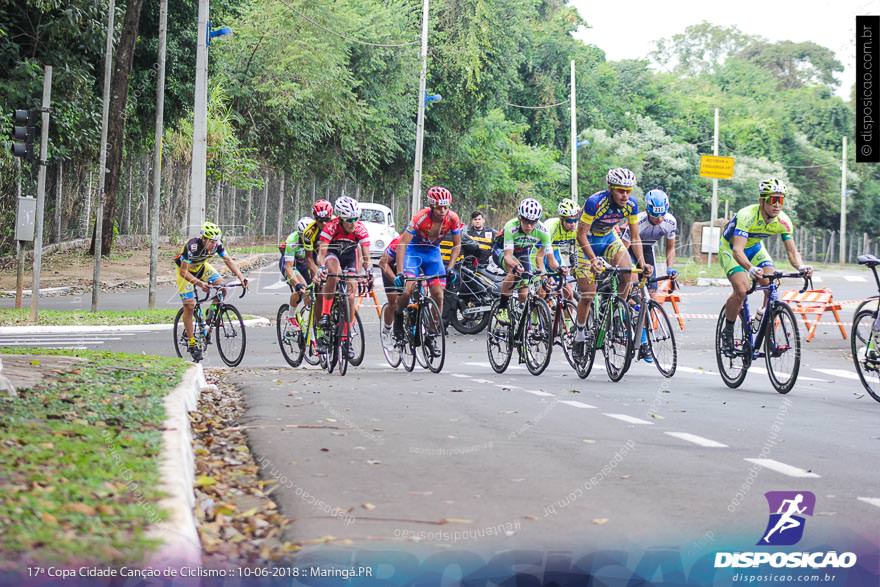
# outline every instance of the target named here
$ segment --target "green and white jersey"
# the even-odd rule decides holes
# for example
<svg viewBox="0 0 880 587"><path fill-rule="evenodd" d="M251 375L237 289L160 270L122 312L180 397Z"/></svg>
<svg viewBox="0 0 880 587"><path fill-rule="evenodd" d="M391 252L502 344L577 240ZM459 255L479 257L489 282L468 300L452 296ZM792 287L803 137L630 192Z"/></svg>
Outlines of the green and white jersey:
<svg viewBox="0 0 880 587"><path fill-rule="evenodd" d="M287 259L293 259L297 261L304 261L305 259L306 251L303 245L300 233L299 231L295 231L287 237L286 246L284 253L284 257Z"/></svg>
<svg viewBox="0 0 880 587"><path fill-rule="evenodd" d="M513 218L504 225L503 232L503 247L505 251L512 250L515 256L519 256L530 253L535 252L539 249L544 249L545 255L549 254L553 254L553 246L550 233L545 225L539 221L531 232L527 234L522 229L520 223L519 218Z"/></svg>

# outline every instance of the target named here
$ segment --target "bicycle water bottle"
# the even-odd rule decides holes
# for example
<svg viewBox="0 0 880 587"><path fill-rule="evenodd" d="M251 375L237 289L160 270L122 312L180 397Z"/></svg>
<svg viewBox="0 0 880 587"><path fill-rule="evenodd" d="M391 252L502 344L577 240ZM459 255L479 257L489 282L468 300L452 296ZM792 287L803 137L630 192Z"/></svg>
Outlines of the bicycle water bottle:
<svg viewBox="0 0 880 587"><path fill-rule="evenodd" d="M751 323L751 329L753 333L757 333L760 327L764 310L761 306L757 311Z"/></svg>
<svg viewBox="0 0 880 587"><path fill-rule="evenodd" d="M217 307L216 303L212 303L208 309L206 313L206 322L211 323L215 315Z"/></svg>

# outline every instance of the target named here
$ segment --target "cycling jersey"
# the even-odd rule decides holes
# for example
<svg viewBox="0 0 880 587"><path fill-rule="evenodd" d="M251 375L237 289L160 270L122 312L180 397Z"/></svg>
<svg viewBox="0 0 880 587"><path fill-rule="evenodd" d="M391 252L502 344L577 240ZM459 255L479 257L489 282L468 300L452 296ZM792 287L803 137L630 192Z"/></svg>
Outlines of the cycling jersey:
<svg viewBox="0 0 880 587"><path fill-rule="evenodd" d="M412 219L406 230L412 235L411 243L416 245L425 244L438 245L447 236L453 236L461 233L462 224L457 214L453 211L449 211L442 221L435 235L435 222L432 217L431 212L431 208L424 208L416 213Z"/></svg>
<svg viewBox="0 0 880 587"><path fill-rule="evenodd" d="M400 239L400 235L398 235L387 245L384 251L387 255L390 262L395 264L396 260L397 247L399 243Z"/></svg>
<svg viewBox="0 0 880 587"><path fill-rule="evenodd" d="M302 241L302 234L298 231L294 231L288 236L283 255L286 261L292 259L299 263L305 259L306 251Z"/></svg>
<svg viewBox="0 0 880 587"><path fill-rule="evenodd" d="M616 225L625 220L631 225L638 223L638 203L631 195L623 207L617 206L609 190L605 190L591 195L585 202L580 222L591 225L590 236L604 236L610 233Z"/></svg>
<svg viewBox="0 0 880 587"><path fill-rule="evenodd" d="M558 262L567 266L572 265L572 256L576 254L577 249L576 242L577 233L576 224L574 230L566 230L565 225L561 218L556 217L548 220L545 225L549 233L555 257ZM563 254L565 257L565 263L563 263Z"/></svg>
<svg viewBox="0 0 880 587"><path fill-rule="evenodd" d="M653 224L649 219L647 213L643 211L638 214L637 219L639 237L643 246L651 246L664 237L667 239L675 239L677 234L677 222L674 216L667 212L662 218L661 222L657 224ZM621 236L622 240L629 242L631 241L630 229L628 226Z"/></svg>
<svg viewBox="0 0 880 587"><path fill-rule="evenodd" d="M342 224L342 219L337 217L325 225L323 229L320 233L319 239L321 243L339 243L343 245L350 245L360 244L368 247L370 243L369 238L369 234L363 223L359 221L355 223L352 232L346 232Z"/></svg>
<svg viewBox="0 0 880 587"><path fill-rule="evenodd" d="M227 254L222 243L219 241L213 251L208 250L208 246L201 237L195 237L187 242L182 251L175 259L175 263L179 267L183 261L189 263L189 272L199 277L207 260L215 255L226 259Z"/></svg>
<svg viewBox="0 0 880 587"><path fill-rule="evenodd" d="M517 256L539 249L545 249L545 254L552 254L553 250L553 246L546 225L539 221L530 233L525 233L522 229L519 218L513 218L506 223L502 231L503 237L503 247L505 251L511 250Z"/></svg>
<svg viewBox="0 0 880 587"><path fill-rule="evenodd" d="M312 221L302 233L301 241L302 245L306 252L314 253L317 248L317 243L321 230L321 229L317 221Z"/></svg>
<svg viewBox="0 0 880 587"><path fill-rule="evenodd" d="M729 222L722 233L722 240L732 244L733 236L741 236L746 238L745 249L749 249L770 236L778 234L785 241L792 239L792 232L793 224L785 212L781 212L777 217L765 222L760 210L760 204L754 204L740 209Z"/></svg>

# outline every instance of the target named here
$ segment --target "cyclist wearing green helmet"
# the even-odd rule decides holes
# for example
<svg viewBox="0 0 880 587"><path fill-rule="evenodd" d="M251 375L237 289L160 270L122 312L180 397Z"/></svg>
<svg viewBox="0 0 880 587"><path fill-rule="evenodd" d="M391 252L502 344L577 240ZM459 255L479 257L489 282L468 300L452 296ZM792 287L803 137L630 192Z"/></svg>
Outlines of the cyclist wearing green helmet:
<svg viewBox="0 0 880 587"><path fill-rule="evenodd" d="M575 266L577 261L577 228L581 210L577 202L569 198L565 198L560 201L557 207L557 217L549 219L544 223L549 233L553 250L553 254L559 266L571 267ZM573 292L570 284L563 288L567 299L573 298ZM545 268L550 272L549 255L545 255Z"/></svg>
<svg viewBox="0 0 880 587"><path fill-rule="evenodd" d="M189 240L180 254L174 258L178 268L177 280L178 292L183 304L183 318L190 353L196 362L201 361L201 350L197 347L193 332L193 313L195 305L195 288L198 287L207 292L211 286L220 280L222 276L206 261L215 255L221 257L229 270L239 279L245 288L248 284L248 280L242 274L237 265L227 253L221 241L222 231L218 225L206 221L201 228L200 236Z"/></svg>

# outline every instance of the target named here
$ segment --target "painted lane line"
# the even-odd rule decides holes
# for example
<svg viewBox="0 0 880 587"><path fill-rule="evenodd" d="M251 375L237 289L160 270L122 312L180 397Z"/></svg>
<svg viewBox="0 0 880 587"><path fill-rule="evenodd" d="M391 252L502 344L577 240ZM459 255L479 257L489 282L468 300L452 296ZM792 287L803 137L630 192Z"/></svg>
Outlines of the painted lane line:
<svg viewBox="0 0 880 587"><path fill-rule="evenodd" d="M494 381L483 379L479 379L475 378L472 380L476 383L485 384L494 384Z"/></svg>
<svg viewBox="0 0 880 587"><path fill-rule="evenodd" d="M485 368L490 368L490 364L487 362L465 362L464 365ZM522 370L526 368L521 365L512 365L507 368L509 370Z"/></svg>
<svg viewBox="0 0 880 587"><path fill-rule="evenodd" d="M783 474L791 477L804 478L819 478L820 475L772 459L752 458L745 458L744 460Z"/></svg>
<svg viewBox="0 0 880 587"><path fill-rule="evenodd" d="M645 425L652 425L655 423L638 418L622 414L606 413L602 414L611 418L617 419L627 423Z"/></svg>
<svg viewBox="0 0 880 587"><path fill-rule="evenodd" d="M546 392L540 390L536 390L524 389L523 391L527 393L541 397L552 397L555 395L554 394Z"/></svg>
<svg viewBox="0 0 880 587"><path fill-rule="evenodd" d="M867 282L867 280L864 276L858 275L845 275L843 276L846 281L853 282Z"/></svg>
<svg viewBox="0 0 880 587"><path fill-rule="evenodd" d="M453 377L460 378L465 378L469 379L472 377L469 375L462 374L456 373L451 373L453 374L449 374Z"/></svg>
<svg viewBox="0 0 880 587"><path fill-rule="evenodd" d="M597 409L595 406L578 401L572 400L560 400L560 404L561 403L577 408L582 409Z"/></svg>
<svg viewBox="0 0 880 587"><path fill-rule="evenodd" d="M710 439L696 435L684 432L666 432L664 434L705 447L714 448L727 448L728 445L714 441Z"/></svg>
<svg viewBox="0 0 880 587"><path fill-rule="evenodd" d="M691 367L683 366L678 366L677 371L688 373L698 374L705 375L718 375L718 373L710 370L704 369L700 369Z"/></svg>
<svg viewBox="0 0 880 587"><path fill-rule="evenodd" d="M877 507L880 508L880 498L858 497L857 496L857 500L864 502Z"/></svg>
<svg viewBox="0 0 880 587"><path fill-rule="evenodd" d="M859 380L858 374L846 370L836 369L817 369L815 368L811 370L836 377L845 378L843 379Z"/></svg>
<svg viewBox="0 0 880 587"><path fill-rule="evenodd" d="M3 342L3 345L10 346L38 346L44 344L61 345L84 344L104 344L104 340L95 340L91 339L87 340L75 339L46 339L39 341L19 341Z"/></svg>
<svg viewBox="0 0 880 587"><path fill-rule="evenodd" d="M826 379L814 378L808 376L798 375L798 381L803 381L830 382ZM766 368L757 366L753 366L749 368L749 372L759 373L764 375L768 374ZM792 373L779 371L778 373L780 377L789 377Z"/></svg>

